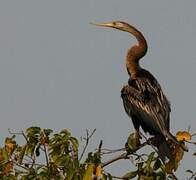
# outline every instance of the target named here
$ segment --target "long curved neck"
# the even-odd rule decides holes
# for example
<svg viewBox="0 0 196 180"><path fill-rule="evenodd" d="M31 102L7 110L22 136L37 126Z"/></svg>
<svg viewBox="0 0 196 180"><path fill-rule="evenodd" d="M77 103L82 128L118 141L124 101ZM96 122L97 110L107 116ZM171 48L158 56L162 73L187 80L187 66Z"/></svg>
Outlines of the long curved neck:
<svg viewBox="0 0 196 180"><path fill-rule="evenodd" d="M126 29L126 31L130 33L135 36L138 42L138 44L134 46L129 49L127 54L126 61L127 70L130 76L134 79L136 78L139 71L140 70L139 61L146 53L147 51L147 43L144 37L141 32L140 32L134 27L130 25L128 25Z"/></svg>

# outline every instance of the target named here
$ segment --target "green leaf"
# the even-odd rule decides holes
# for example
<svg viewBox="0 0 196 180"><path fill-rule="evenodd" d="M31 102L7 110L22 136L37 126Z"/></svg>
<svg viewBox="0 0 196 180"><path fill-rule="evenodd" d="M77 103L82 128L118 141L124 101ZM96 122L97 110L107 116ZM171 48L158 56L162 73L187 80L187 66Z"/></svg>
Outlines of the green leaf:
<svg viewBox="0 0 196 180"><path fill-rule="evenodd" d="M70 140L71 141L75 151L78 149L78 141L75 137L71 137Z"/></svg>
<svg viewBox="0 0 196 180"><path fill-rule="evenodd" d="M67 136L70 136L72 134L66 129L63 130L59 133L62 134L63 134Z"/></svg>
<svg viewBox="0 0 196 180"><path fill-rule="evenodd" d="M156 173L156 180L165 180L166 178L166 173L162 171L160 171Z"/></svg>
<svg viewBox="0 0 196 180"><path fill-rule="evenodd" d="M25 145L21 147L20 146L20 150L18 154L17 159L18 163L21 164L23 160L23 156L24 157L26 151L27 145Z"/></svg>
<svg viewBox="0 0 196 180"><path fill-rule="evenodd" d="M13 135L10 139L8 136L5 140L5 144L12 143L12 144L16 144L15 137L17 136Z"/></svg>
<svg viewBox="0 0 196 180"><path fill-rule="evenodd" d="M94 172L94 167L95 165L91 163L92 164L88 164L86 171L84 175L83 180L92 180L93 170Z"/></svg>
<svg viewBox="0 0 196 180"><path fill-rule="evenodd" d="M54 160L56 165L61 166L66 166L67 167L72 165L73 164L69 162L71 162L71 158L70 155L66 155L62 156L57 156L52 159Z"/></svg>
<svg viewBox="0 0 196 180"><path fill-rule="evenodd" d="M159 169L160 168L162 164L160 160L158 158L155 163L153 168L155 171Z"/></svg>
<svg viewBox="0 0 196 180"><path fill-rule="evenodd" d="M33 156L34 152L34 151L36 147L34 144L27 144L26 149L26 154L27 154L31 156Z"/></svg>
<svg viewBox="0 0 196 180"><path fill-rule="evenodd" d="M35 155L38 157L40 154L40 145L38 145L35 150Z"/></svg>
<svg viewBox="0 0 196 180"><path fill-rule="evenodd" d="M132 179L138 175L138 171L132 171L134 172L129 172L122 177L122 178L127 179Z"/></svg>
<svg viewBox="0 0 196 180"><path fill-rule="evenodd" d="M2 151L3 159L4 161L8 161L9 157L7 150L3 148Z"/></svg>
<svg viewBox="0 0 196 180"><path fill-rule="evenodd" d="M45 135L48 136L54 131L50 129L45 129L43 130Z"/></svg>
<svg viewBox="0 0 196 180"><path fill-rule="evenodd" d="M154 180L154 177L152 176L147 176L141 175L138 180Z"/></svg>
<svg viewBox="0 0 196 180"><path fill-rule="evenodd" d="M103 174L102 180L107 180L107 175L105 174Z"/></svg>
<svg viewBox="0 0 196 180"><path fill-rule="evenodd" d="M154 159L155 152L152 152L148 157L147 161L146 162L147 166L149 166L150 167L152 162Z"/></svg>
<svg viewBox="0 0 196 180"><path fill-rule="evenodd" d="M31 136L35 134L39 134L41 130L41 128L39 127L31 127L26 130L27 136Z"/></svg>
<svg viewBox="0 0 196 180"><path fill-rule="evenodd" d="M136 133L131 133L133 134L130 134L127 140L126 147L127 153L131 153L135 152L138 148L140 144L140 142L139 138Z"/></svg>
<svg viewBox="0 0 196 180"><path fill-rule="evenodd" d="M111 174L109 172L108 175L109 180L112 180L113 179Z"/></svg>
<svg viewBox="0 0 196 180"><path fill-rule="evenodd" d="M144 162L140 162L138 163L137 164L138 170L139 172L143 170L143 166Z"/></svg>

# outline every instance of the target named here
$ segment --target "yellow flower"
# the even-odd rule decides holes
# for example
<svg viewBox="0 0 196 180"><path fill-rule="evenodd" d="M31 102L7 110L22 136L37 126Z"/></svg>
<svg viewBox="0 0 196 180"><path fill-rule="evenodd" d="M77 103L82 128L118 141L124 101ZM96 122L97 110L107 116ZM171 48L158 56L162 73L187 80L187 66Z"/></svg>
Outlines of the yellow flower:
<svg viewBox="0 0 196 180"><path fill-rule="evenodd" d="M176 137L178 141L187 141L191 140L191 136L189 132L185 131L179 131L178 133L177 131Z"/></svg>
<svg viewBox="0 0 196 180"><path fill-rule="evenodd" d="M98 165L96 168L96 177L98 177L98 178L102 176L102 169L101 165Z"/></svg>

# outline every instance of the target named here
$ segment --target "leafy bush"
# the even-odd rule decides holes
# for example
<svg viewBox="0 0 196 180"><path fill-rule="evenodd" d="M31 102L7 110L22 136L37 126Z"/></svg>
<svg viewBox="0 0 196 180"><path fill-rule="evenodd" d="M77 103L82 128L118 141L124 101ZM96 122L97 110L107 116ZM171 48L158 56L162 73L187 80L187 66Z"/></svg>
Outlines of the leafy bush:
<svg viewBox="0 0 196 180"><path fill-rule="evenodd" d="M78 152L79 143L77 138L73 137L69 131L65 129L59 133L55 133L50 129L42 129L39 127L30 127L24 132L15 133L11 132L12 137L6 137L4 147L0 148L0 179L9 179L14 180L18 179L25 180L29 179L46 180L50 179L55 180L62 180L60 179L73 180L110 179L109 180L116 178L119 179L129 179L136 178L140 180L151 180L174 179L178 178L173 174L178 168L180 160L183 158L184 152L180 146L173 147L173 159L165 163L158 157L156 149L153 144L153 138L148 139L144 137L145 141L141 144L135 134L130 134L124 147L118 150L110 150L102 148L102 140L100 143L96 151L88 153L87 157L85 157L87 147L91 138L96 130L89 134L86 130L86 137L82 138L85 140L85 144L81 153ZM126 160L131 159L135 166L135 170L131 171L120 177L117 177L105 171L105 167L117 161L122 159ZM177 132L177 139L184 142L188 141L191 144L195 145L195 142L191 142L192 136L187 132ZM136 153L137 151L147 145L152 146L152 151L149 155ZM16 136L22 136L26 142L22 145L19 145L16 141ZM111 160L104 162L102 161L102 157L109 154L113 154L114 156ZM186 171L191 175L187 178L190 180L196 178L196 173L191 170ZM119 156L114 153L123 151Z"/></svg>

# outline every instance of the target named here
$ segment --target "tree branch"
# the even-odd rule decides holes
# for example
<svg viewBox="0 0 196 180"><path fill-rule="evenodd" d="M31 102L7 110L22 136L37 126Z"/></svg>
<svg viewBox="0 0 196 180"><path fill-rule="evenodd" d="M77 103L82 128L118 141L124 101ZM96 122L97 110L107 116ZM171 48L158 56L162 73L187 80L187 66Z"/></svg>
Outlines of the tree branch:
<svg viewBox="0 0 196 180"><path fill-rule="evenodd" d="M116 161L123 159L128 159L129 158L127 154L128 153L124 153L120 154L120 155L109 160L103 163L102 162L102 167L104 167Z"/></svg>
<svg viewBox="0 0 196 180"><path fill-rule="evenodd" d="M80 156L79 161L81 161L82 157L83 157L89 143L90 138L92 137L96 130L95 128L89 136L89 132L90 131L86 130L86 137L82 139L85 139L86 142L82 152Z"/></svg>
<svg viewBox="0 0 196 180"><path fill-rule="evenodd" d="M43 146L44 148L44 152L47 166L49 169L49 161L47 151L45 143Z"/></svg>
<svg viewBox="0 0 196 180"><path fill-rule="evenodd" d="M116 161L123 159L129 159L130 158L129 155L134 155L135 152L146 145L148 145L148 142L147 141L145 142L135 149L134 153L129 154L126 152L119 155L103 163L102 162L102 167L104 167Z"/></svg>

